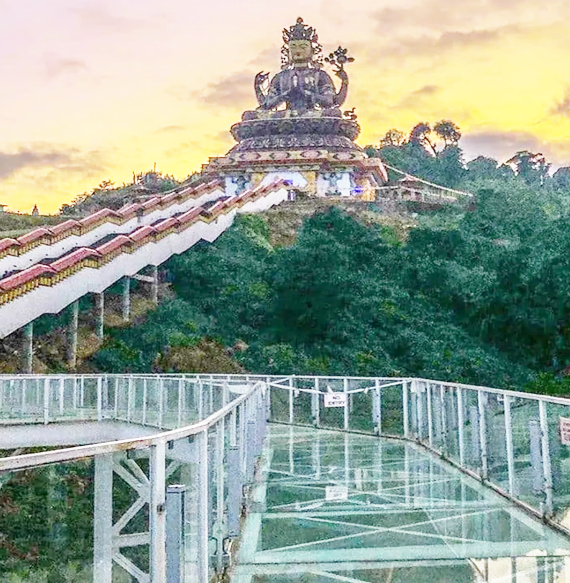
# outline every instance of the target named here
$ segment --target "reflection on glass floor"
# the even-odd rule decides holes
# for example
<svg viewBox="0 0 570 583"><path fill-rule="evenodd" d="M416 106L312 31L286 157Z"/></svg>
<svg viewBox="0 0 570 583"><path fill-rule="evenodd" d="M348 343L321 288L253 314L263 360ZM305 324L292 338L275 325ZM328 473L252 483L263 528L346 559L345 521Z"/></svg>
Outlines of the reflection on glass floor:
<svg viewBox="0 0 570 583"><path fill-rule="evenodd" d="M462 582L547 583L570 582L570 541L529 516L490 490L413 444L365 436L305 428L272 425L261 476L252 493L252 507L246 519L231 579L233 583L287 583L297 581L308 583L346 582L417 583Z"/></svg>

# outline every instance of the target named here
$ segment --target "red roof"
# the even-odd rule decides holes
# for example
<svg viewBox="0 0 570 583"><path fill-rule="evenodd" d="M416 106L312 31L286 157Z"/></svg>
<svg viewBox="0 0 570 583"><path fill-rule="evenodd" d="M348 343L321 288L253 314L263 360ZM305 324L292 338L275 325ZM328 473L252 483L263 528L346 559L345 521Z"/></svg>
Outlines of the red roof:
<svg viewBox="0 0 570 583"><path fill-rule="evenodd" d="M79 248L71 253L53 262L51 266L57 273L72 266L89 257L99 257L100 255L96 250L89 248Z"/></svg>
<svg viewBox="0 0 570 583"><path fill-rule="evenodd" d="M45 228L41 227L36 229L17 238L17 241L23 246L29 243L33 242L46 236L50 236L50 231Z"/></svg>
<svg viewBox="0 0 570 583"><path fill-rule="evenodd" d="M54 273L54 270L51 266L43 264L38 264L23 270L0 281L0 288L4 291L9 291L18 287L47 273Z"/></svg>
<svg viewBox="0 0 570 583"><path fill-rule="evenodd" d="M60 235L60 234L73 229L80 226L80 223L75 220L71 219L64 222L49 228L49 231L54 235Z"/></svg>
<svg viewBox="0 0 570 583"><path fill-rule="evenodd" d="M0 252L5 251L5 250L15 246L19 247L21 246L19 242L17 240L9 238L3 238L5 239L0 239Z"/></svg>
<svg viewBox="0 0 570 583"><path fill-rule="evenodd" d="M140 241L148 237L157 230L153 227L147 225L139 228L134 231L129 235L129 239L134 242Z"/></svg>
<svg viewBox="0 0 570 583"><path fill-rule="evenodd" d="M103 256L108 254L125 245L131 243L131 239L127 236L123 235L118 235L109 241L95 248L95 251Z"/></svg>

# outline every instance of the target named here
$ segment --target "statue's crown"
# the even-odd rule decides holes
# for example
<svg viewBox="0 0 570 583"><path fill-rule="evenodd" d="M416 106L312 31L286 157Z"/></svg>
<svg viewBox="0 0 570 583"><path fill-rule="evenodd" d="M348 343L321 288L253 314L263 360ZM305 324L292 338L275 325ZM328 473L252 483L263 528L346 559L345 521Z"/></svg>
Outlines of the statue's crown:
<svg viewBox="0 0 570 583"><path fill-rule="evenodd" d="M318 43L318 36L314 28L304 24L303 20L300 16L296 22L296 24L287 29L283 29L283 41L287 44L293 40L307 40L313 43Z"/></svg>

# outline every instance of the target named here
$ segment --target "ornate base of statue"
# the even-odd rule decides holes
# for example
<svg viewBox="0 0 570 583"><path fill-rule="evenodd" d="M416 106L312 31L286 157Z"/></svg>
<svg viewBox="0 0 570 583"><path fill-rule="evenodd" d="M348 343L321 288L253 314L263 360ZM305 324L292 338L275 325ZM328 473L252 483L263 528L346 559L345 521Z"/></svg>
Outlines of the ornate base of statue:
<svg viewBox="0 0 570 583"><path fill-rule="evenodd" d="M347 50L340 47L324 60L335 68L334 73L342 81L338 93L331 78L322 68L321 49L316 32L299 18L295 25L283 31L282 69L267 86L268 74L260 73L255 77L254 88L259 104L259 109L243 112L242 121L232 126L231 133L238 143L223 157L210 159L209 164L203 167L203 172L225 178L228 195L239 194L245 189L278 177L290 181L293 188L315 196L354 196L374 201L376 188L388 178L380 159L368 159L362 148L354 142L360 131L354 110L342 112L340 108L346 99L348 88L348 77L343 65L354 60L347 55Z"/></svg>

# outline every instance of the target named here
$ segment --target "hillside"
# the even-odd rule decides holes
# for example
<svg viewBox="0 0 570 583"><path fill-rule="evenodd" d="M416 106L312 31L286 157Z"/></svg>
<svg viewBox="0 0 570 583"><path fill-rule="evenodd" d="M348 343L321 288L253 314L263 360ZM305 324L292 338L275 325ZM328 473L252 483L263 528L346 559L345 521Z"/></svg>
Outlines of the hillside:
<svg viewBox="0 0 570 583"><path fill-rule="evenodd" d="M476 211L462 214L456 208L421 214L358 203L346 210L320 202L293 203L261 215L243 217L213 244L200 244L182 256L173 258L166 266L175 295L136 327L111 331L105 345L90 359L90 366L107 371L197 370L189 359L181 368L184 351L196 351L204 341L218 343L220 353L230 357L246 370L258 373L384 375L410 375L506 387L522 387L540 372L558 373L569 361L568 347L558 347L554 356L547 348L552 342L545 330L544 338L537 338L534 319L538 289L528 289L524 296L512 289L515 279L532 275L522 260L539 237L561 226L560 218L547 216L528 204L528 192L514 185L511 190L479 191ZM530 311L526 330L518 314L523 309ZM543 355L534 350L541 341L545 343ZM502 215L500 228L494 225L497 211ZM217 364L211 359L210 371L218 371Z"/></svg>

